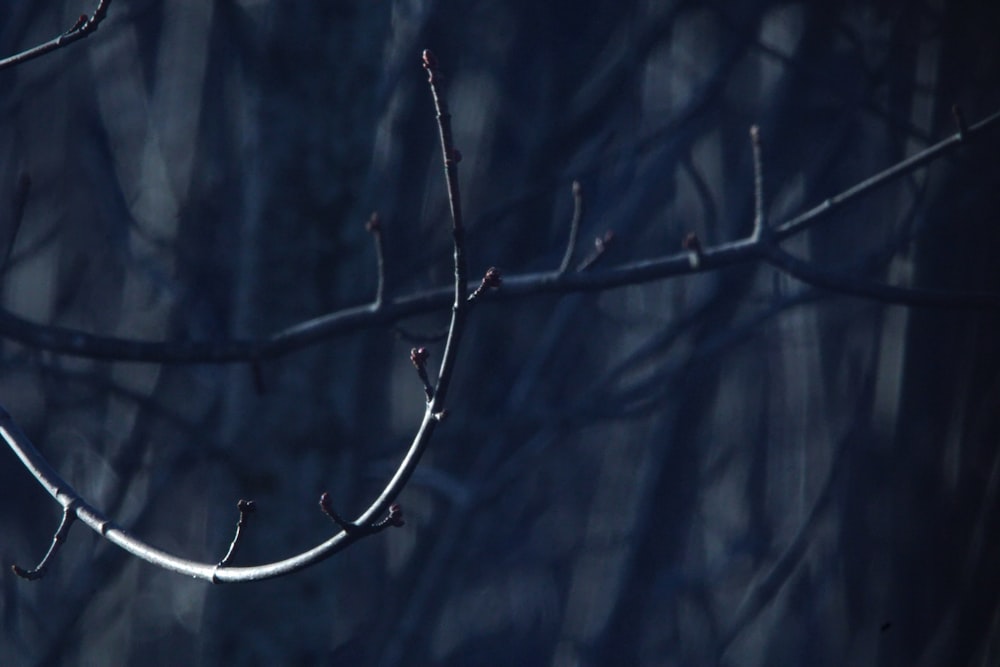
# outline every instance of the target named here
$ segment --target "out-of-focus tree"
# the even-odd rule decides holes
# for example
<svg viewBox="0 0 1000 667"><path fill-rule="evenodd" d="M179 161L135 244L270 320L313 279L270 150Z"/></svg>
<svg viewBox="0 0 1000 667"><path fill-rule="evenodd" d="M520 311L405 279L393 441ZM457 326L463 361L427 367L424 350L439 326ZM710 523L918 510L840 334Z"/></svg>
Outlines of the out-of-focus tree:
<svg viewBox="0 0 1000 667"><path fill-rule="evenodd" d="M200 561L219 560L232 538L236 498L254 498L258 507L242 539L237 564L274 560L316 544L336 529L314 507L324 489L344 515L356 516L385 485L423 414L423 393L408 351L424 345L440 360L449 300L237 363L135 362L61 352L17 333L22 322L128 340L169 341L172 349L264 338L302 321L371 302L379 281L366 219L379 210L387 305L448 286L453 273L438 137L419 53L430 46L443 62L461 171L470 266L501 266L506 286L470 317L445 421L402 497L408 525L366 540L311 570L252 586L210 586L138 562L94 535L76 528L40 583L2 577L0 664L294 664L989 665L998 661L997 487L1000 482L998 312L982 294L998 294L995 132L975 133L961 148L832 209L780 247L805 264L764 256L671 279L632 276L608 288L616 269L652 257L712 263L713 249L753 236L755 213L772 228L956 132L955 103L971 126L1000 108L1000 11L989 3L661 2L459 2L455 0L173 3L117 0L93 37L0 72L0 248L3 253L0 402L57 468L90 502L151 544ZM28 565L52 538L59 510L5 449L0 471L3 564ZM17 53L73 26L79 1L0 8L0 53ZM577 181L582 205L570 285L528 290L529 279L564 263ZM756 123L762 162L759 196L748 128Z"/></svg>

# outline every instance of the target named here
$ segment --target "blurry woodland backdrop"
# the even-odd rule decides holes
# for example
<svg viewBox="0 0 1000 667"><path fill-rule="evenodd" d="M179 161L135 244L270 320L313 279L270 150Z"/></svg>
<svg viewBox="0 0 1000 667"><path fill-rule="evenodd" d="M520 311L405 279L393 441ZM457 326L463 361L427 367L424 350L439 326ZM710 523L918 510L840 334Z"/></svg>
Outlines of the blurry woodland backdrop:
<svg viewBox="0 0 1000 667"><path fill-rule="evenodd" d="M0 403L86 499L153 544L199 561L220 559L232 537L238 498L256 500L239 564L279 559L328 538L336 528L315 507L324 489L352 517L376 496L411 440L425 404L408 352L418 339L438 361L448 305L390 324L348 330L252 363L118 361L53 351L51 330L21 328L23 320L105 336L176 343L260 338L320 315L373 300L379 275L366 219L377 209L384 234L386 300L448 286L452 273L447 204L434 112L419 54L433 48L445 74L458 147L471 275L496 264L508 278L559 267L569 235L575 179L585 202L574 263L586 258L609 229L615 236L590 272L677 252L692 231L704 247L748 236L755 212L749 125L760 125L767 218L778 223L958 130L950 109L958 103L970 124L1000 109L1000 6L993 2L896 1L444 0L113 0L106 21L87 39L0 74ZM61 511L5 447L0 454L0 665L500 665L951 666L1000 664L1000 318L996 309L904 307L811 287L756 261L722 270L601 290L505 296L503 290L471 313L445 420L401 501L407 522L294 576L253 584L212 586L141 563L78 524L43 580L29 583L9 573L12 562L30 568L48 548ZM1000 131L988 131L958 150L841 208L783 247L825 271L895 286L999 292ZM68 29L90 0L0 4L0 56L16 52Z"/></svg>

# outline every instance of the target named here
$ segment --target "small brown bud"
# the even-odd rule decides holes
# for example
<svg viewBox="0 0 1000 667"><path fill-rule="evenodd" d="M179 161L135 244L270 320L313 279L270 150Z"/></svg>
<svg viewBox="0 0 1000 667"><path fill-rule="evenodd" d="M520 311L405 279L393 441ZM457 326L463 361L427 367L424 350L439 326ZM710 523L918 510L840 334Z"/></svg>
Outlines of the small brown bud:
<svg viewBox="0 0 1000 667"><path fill-rule="evenodd" d="M390 506L388 514L388 520L389 524L398 527L405 525L405 522L403 518L403 510L399 504L394 504Z"/></svg>
<svg viewBox="0 0 1000 667"><path fill-rule="evenodd" d="M251 513L255 512L257 508L255 501L251 500L240 499L238 502L238 510L242 513Z"/></svg>
<svg viewBox="0 0 1000 667"><path fill-rule="evenodd" d="M483 286L490 288L497 288L501 286L502 282L502 275L500 270L495 267L490 267L485 273L482 282Z"/></svg>
<svg viewBox="0 0 1000 667"><path fill-rule="evenodd" d="M419 370L423 368L429 356L429 352L426 347L411 348L410 359L414 366Z"/></svg>
<svg viewBox="0 0 1000 667"><path fill-rule="evenodd" d="M366 231L373 232L379 232L381 229L381 222L380 217L377 211L372 213L368 221L366 221L365 226Z"/></svg>
<svg viewBox="0 0 1000 667"><path fill-rule="evenodd" d="M438 67L438 62L436 56L428 49L424 49L422 55L424 69L433 70Z"/></svg>

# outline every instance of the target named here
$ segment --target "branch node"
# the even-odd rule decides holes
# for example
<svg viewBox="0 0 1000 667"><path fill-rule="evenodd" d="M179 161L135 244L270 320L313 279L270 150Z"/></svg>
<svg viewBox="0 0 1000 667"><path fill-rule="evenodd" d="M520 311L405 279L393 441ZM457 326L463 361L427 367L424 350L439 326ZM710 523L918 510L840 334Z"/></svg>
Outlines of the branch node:
<svg viewBox="0 0 1000 667"><path fill-rule="evenodd" d="M324 491L320 496L319 505L322 511L329 517L330 517L339 528L349 535L355 535L365 532L361 527L354 523L344 519L334 510L329 493Z"/></svg>
<svg viewBox="0 0 1000 667"><path fill-rule="evenodd" d="M573 259L582 216L583 209L582 188L579 181L574 180L571 187L574 206L566 248L558 271L560 275L568 271Z"/></svg>

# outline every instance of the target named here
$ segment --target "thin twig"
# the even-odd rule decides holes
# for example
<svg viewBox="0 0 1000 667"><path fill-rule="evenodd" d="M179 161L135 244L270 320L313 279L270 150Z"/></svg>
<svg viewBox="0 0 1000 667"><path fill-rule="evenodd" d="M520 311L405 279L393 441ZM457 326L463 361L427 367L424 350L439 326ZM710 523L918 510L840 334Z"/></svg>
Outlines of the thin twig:
<svg viewBox="0 0 1000 667"><path fill-rule="evenodd" d="M66 46L82 39L95 32L106 16L111 0L100 0L92 15L82 14L70 29L49 41L0 60L0 70L20 64Z"/></svg>
<svg viewBox="0 0 1000 667"><path fill-rule="evenodd" d="M346 308L295 324L263 338L246 340L153 342L96 335L78 329L38 324L0 307L0 336L31 348L71 356L96 359L165 364L190 363L229 363L278 357L350 332L392 324L411 317L441 310L454 302L454 287L440 287L391 299L378 309L372 309L370 304ZM522 298L529 295L601 291L761 260L761 254L744 239L705 247L700 262L693 266L689 252L627 262L601 271L569 272L549 271L505 276L504 290L497 296L501 299ZM956 134L884 170L796 216L769 228L774 241L781 241L801 233L848 203L957 149L963 140ZM1000 123L999 111L966 129L964 142ZM465 286L474 290L476 284Z"/></svg>
<svg viewBox="0 0 1000 667"><path fill-rule="evenodd" d="M759 239L763 237L766 225L763 192L763 169L762 165L760 131L758 125L751 125L750 134L752 148L754 183L754 218L752 238Z"/></svg>
<svg viewBox="0 0 1000 667"><path fill-rule="evenodd" d="M574 204L573 215L570 224L569 234L563 257L559 267L559 273L566 273L571 265L575 251L583 209L582 189L579 181L573 181L572 186L572 192Z"/></svg>
<svg viewBox="0 0 1000 667"><path fill-rule="evenodd" d="M59 526L53 536L52 542L48 550L38 565L33 570L26 570L13 563L11 570L18 576L27 580L36 580L41 578L45 575L50 562L66 539L72 524L76 517L74 513L75 503L70 503L65 506Z"/></svg>
<svg viewBox="0 0 1000 667"><path fill-rule="evenodd" d="M348 534L354 534L362 531L362 527L344 519L334 510L329 493L324 491L320 496L319 505L322 511L343 531Z"/></svg>
<svg viewBox="0 0 1000 667"><path fill-rule="evenodd" d="M410 359L416 369L423 386L427 402L429 403L433 400L434 394L434 388L431 383L426 368L426 363L429 357L429 352L426 347L411 348Z"/></svg>
<svg viewBox="0 0 1000 667"><path fill-rule="evenodd" d="M232 560L242 537L244 528L246 527L249 514L256 512L256 505L254 501L250 500L240 499L237 504L239 515L238 521L233 539L226 554L218 564L219 568L227 567Z"/></svg>
<svg viewBox="0 0 1000 667"><path fill-rule="evenodd" d="M376 295L373 306L375 310L382 306L384 300L385 280L385 261L381 221L377 212L373 212L365 225L365 229L370 232L373 238L376 256L377 272L377 282Z"/></svg>

